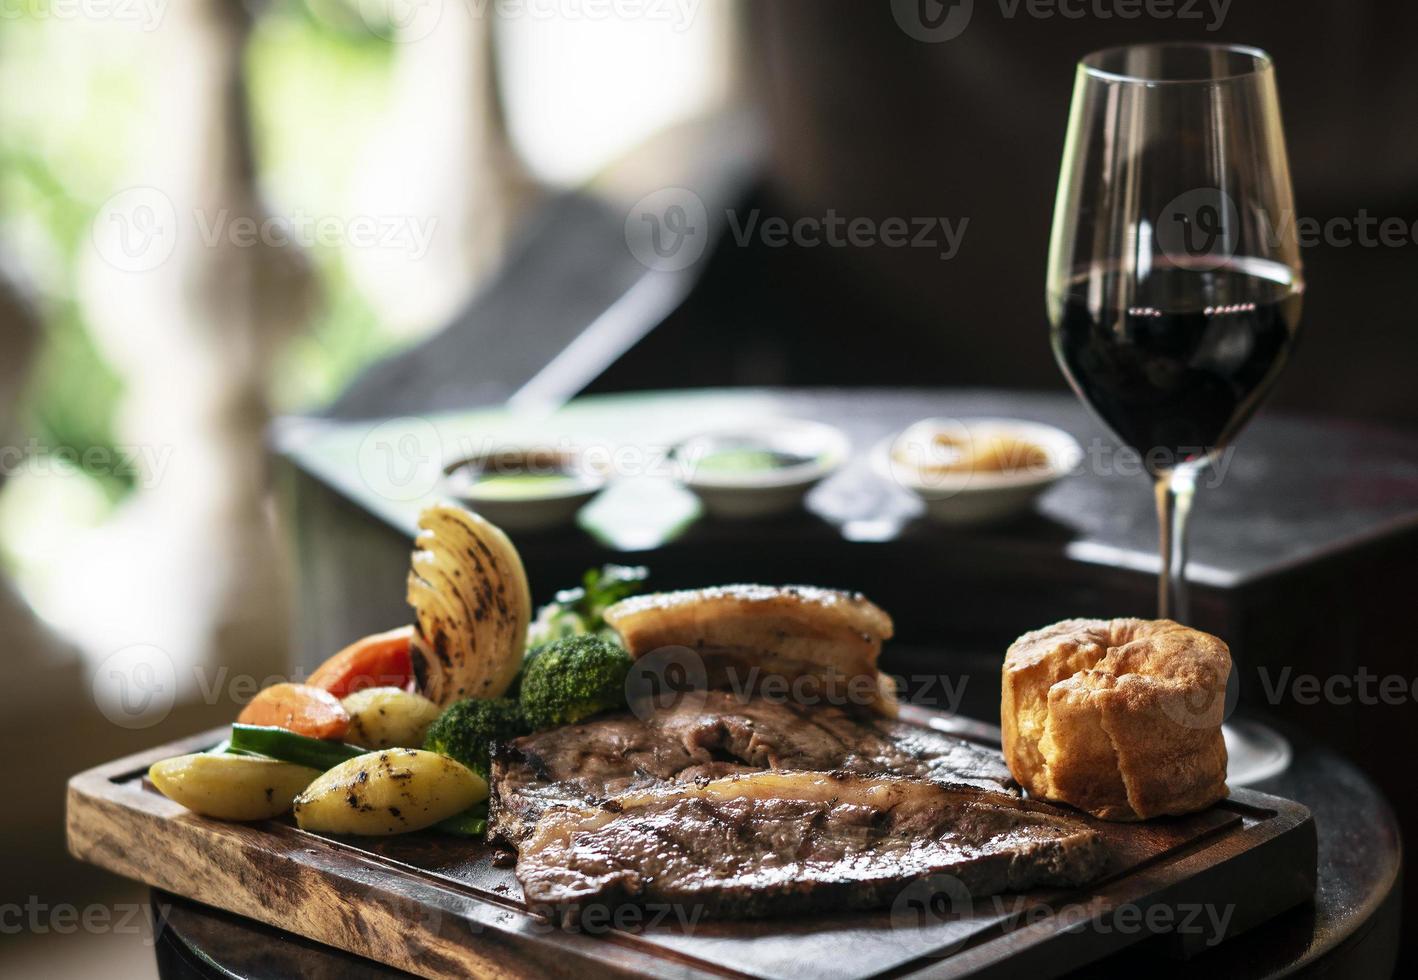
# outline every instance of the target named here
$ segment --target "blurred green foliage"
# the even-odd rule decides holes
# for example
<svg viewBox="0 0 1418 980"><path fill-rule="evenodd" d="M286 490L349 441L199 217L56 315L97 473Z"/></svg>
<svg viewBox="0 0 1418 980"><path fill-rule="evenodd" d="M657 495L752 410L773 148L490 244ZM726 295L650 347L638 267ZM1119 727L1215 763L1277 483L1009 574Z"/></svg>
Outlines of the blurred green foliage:
<svg viewBox="0 0 1418 980"><path fill-rule="evenodd" d="M47 0L15 0L0 23L0 213L0 235L21 274L36 285L45 328L43 349L29 382L24 412L29 434L48 448L112 447L119 439L114 420L124 387L93 340L77 298L79 266L94 216L130 170L152 128L165 124L148 109L152 84L141 41L109 26L77 23L53 13ZM354 0L272 0L263 8L246 56L261 185L277 211L291 207L314 213L338 214L371 125L385 109L392 46L362 20ZM315 246L311 251L325 300L306 332L290 343L271 382L277 408L295 411L330 398L358 371L396 343L354 287L340 248ZM90 472L112 504L131 490L131 476Z"/></svg>
<svg viewBox="0 0 1418 980"><path fill-rule="evenodd" d="M371 124L386 112L392 45L367 29L345 0L289 0L264 14L248 49L248 75L253 113L252 123L263 179L278 205L297 207L308 213L337 214L347 208L346 192L355 165L367 144ZM339 249L315 247L312 251L325 301L305 332L291 341L272 381L276 406L287 411L320 403L334 396L359 370L388 351L395 342L351 282L348 267Z"/></svg>
<svg viewBox="0 0 1418 980"><path fill-rule="evenodd" d="M0 36L0 92L24 91L29 97L0 99L0 213L12 258L19 260L19 275L35 284L45 323L44 343L28 384L25 411L31 435L46 446L78 451L114 443L113 412L122 386L93 344L75 296L79 253L88 239L91 219L103 200L99 195L105 150L93 136L74 131L71 114L56 106L45 112L45 88L32 84L43 58L53 53L54 21L18 17L5 21ZM96 111L102 113L134 88L111 76L104 65L95 65L92 75ZM116 500L130 489L131 477L92 473L110 500ZM58 98L73 98L62 84L49 89ZM32 2L25 6L30 15L43 11L44 4Z"/></svg>

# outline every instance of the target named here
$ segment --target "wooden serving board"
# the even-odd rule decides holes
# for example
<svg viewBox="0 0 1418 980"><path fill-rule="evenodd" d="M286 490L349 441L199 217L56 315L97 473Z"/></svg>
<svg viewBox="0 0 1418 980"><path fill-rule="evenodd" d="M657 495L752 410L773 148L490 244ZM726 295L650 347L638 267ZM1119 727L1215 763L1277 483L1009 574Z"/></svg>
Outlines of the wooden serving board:
<svg viewBox="0 0 1418 980"><path fill-rule="evenodd" d="M1114 851L1114 874L1087 889L992 896L962 904L949 888L913 887L888 911L749 921L696 920L691 910L635 912L565 932L526 908L511 869L495 864L493 851L483 843L427 832L383 839L331 838L299 830L287 820L242 824L197 817L156 792L144 778L148 766L161 759L211 747L228 732L220 729L97 767L70 780L66 827L74 856L144 883L424 976L627 976L799 978L1057 976L1141 940L1160 935L1171 955L1187 955L1312 898L1316 873L1316 837L1312 817L1300 804L1244 789L1199 815L1139 824L1094 823ZM907 708L902 715L920 724L988 742L992 729Z"/></svg>

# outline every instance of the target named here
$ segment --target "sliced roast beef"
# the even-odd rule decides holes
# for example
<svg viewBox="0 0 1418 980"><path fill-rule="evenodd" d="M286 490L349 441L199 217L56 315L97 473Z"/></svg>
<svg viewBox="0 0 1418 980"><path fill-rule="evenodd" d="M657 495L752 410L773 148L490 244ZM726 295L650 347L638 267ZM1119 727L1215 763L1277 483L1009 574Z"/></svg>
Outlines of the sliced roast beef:
<svg viewBox="0 0 1418 980"><path fill-rule="evenodd" d="M520 738L499 748L492 763L491 836L516 846L548 806L592 804L629 790L764 770L836 771L918 777L940 783L1014 792L1016 787L999 755L967 742L882 716L853 713L831 705L810 706L759 697L746 698L729 691L706 691L663 710L618 713Z"/></svg>
<svg viewBox="0 0 1418 980"><path fill-rule="evenodd" d="M916 779L836 773L768 771L626 792L595 804L567 805L546 810L520 845L517 874L529 903L568 925L592 907L607 909L626 903L677 906L699 914L740 917L868 908L891 904L908 886L931 876L948 876L947 896L954 903L1009 890L1082 884L1104 873L1108 857L1098 834L1081 821L1007 793Z"/></svg>

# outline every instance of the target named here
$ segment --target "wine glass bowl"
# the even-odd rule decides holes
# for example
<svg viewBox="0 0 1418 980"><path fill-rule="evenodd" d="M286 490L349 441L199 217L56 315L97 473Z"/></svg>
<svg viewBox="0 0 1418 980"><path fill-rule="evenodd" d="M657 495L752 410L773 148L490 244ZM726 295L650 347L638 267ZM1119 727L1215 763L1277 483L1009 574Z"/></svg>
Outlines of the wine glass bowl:
<svg viewBox="0 0 1418 980"><path fill-rule="evenodd" d="M1087 56L1078 64L1052 227L1046 293L1053 349L1064 374L1081 398L1121 441L1137 451L1156 484L1161 532L1160 615L1185 619L1185 524L1196 473L1230 444L1273 384L1295 343L1304 289L1289 172L1271 58L1262 51L1241 45L1152 44L1108 49Z"/></svg>
<svg viewBox="0 0 1418 980"><path fill-rule="evenodd" d="M1154 44L1109 49L1087 56L1078 64L1051 234L1046 294L1053 352L1074 390L1120 440L1136 450L1154 482L1159 522L1158 614L1185 622L1188 616L1185 576L1187 523L1197 473L1230 444L1273 384L1294 345L1304 288L1290 178L1271 58L1254 47L1201 44ZM1262 726L1226 726L1230 783L1238 786L1270 775L1289 758L1285 740Z"/></svg>

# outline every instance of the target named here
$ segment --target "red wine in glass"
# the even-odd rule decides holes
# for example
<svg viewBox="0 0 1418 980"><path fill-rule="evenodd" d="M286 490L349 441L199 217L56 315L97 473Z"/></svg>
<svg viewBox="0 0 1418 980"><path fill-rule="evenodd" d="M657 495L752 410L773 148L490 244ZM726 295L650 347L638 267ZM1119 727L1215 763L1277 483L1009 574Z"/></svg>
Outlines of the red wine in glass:
<svg viewBox="0 0 1418 980"><path fill-rule="evenodd" d="M1061 368L1081 398L1126 445L1137 451L1153 479L1160 523L1159 615L1187 620L1184 571L1186 522L1197 473L1233 440L1270 388L1293 347L1304 289L1289 172L1271 59L1264 52L1244 46L1176 43L1111 48L1085 57L1078 65L1053 220L1046 288L1052 345Z"/></svg>
<svg viewBox="0 0 1418 980"><path fill-rule="evenodd" d="M1090 289L1109 296L1123 290L1125 271L1092 270L1076 279L1069 294L1051 298L1053 329L1051 339L1058 362L1077 393L1124 443L1138 452L1150 473L1158 474L1201 462L1206 455L1222 450L1252 414L1286 362L1296 334L1303 294L1287 267L1260 260L1239 259L1200 272L1163 265L1137 280L1125 305L1091 302Z"/></svg>

